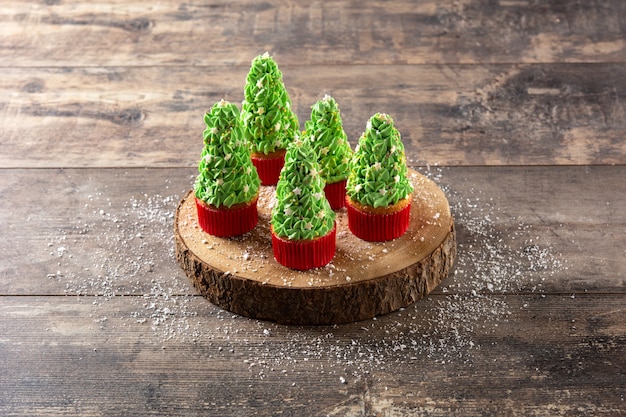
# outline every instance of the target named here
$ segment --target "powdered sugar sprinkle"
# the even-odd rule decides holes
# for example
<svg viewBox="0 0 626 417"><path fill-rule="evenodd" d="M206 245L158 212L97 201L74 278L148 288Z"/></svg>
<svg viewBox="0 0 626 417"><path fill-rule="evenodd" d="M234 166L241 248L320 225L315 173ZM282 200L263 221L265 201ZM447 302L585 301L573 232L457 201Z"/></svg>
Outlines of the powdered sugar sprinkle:
<svg viewBox="0 0 626 417"><path fill-rule="evenodd" d="M458 233L458 253L454 271L431 296L395 313L356 324L315 327L293 327L243 318L213 306L197 294L175 262L173 244L173 217L180 196L143 195L131 198L122 207L112 208L105 192L95 192L88 197L84 209L90 215L73 221L72 227L77 234L96 234L98 249L80 270L75 255L81 254L80 242L71 242L62 232L54 241L46 242L50 255L57 259L57 270L47 273L47 278L65 282L66 294L91 298L94 308L93 320L103 327L109 320L103 304L119 297L128 297L132 304L131 311L121 318L130 326L148 326L156 343L193 343L203 346L217 355L244 357L249 370L261 379L273 374L282 375L304 367L312 367L319 372L335 374L342 385L351 376L359 377L394 363L409 363L425 358L443 365L451 361L460 361L471 365L473 352L483 348L475 336L480 327L497 326L513 314L505 295L517 291L542 292L545 280L566 267L550 247L544 246L532 232L532 225L519 223L517 229L504 236L495 227L499 214L498 207L478 189L462 196L449 187L443 189L449 197ZM444 169L428 168L426 174L437 183L443 180ZM240 256L245 261L257 259L253 249L248 248Z"/></svg>

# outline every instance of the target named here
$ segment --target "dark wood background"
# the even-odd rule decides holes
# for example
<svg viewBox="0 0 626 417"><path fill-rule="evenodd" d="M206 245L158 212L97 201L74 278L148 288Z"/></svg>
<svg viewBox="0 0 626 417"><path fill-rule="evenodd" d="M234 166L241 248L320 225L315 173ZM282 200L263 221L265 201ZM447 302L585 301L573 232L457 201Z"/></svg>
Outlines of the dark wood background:
<svg viewBox="0 0 626 417"><path fill-rule="evenodd" d="M621 0L502 0L313 2L305 1L228 2L118 1L101 2L0 0L0 361L0 416L200 415L431 416L533 415L540 416L626 415L626 139L626 3ZM173 259L172 215L178 201L191 186L201 146L202 114L219 98L240 102L251 59L267 50L277 59L302 125L313 103L327 93L336 97L353 147L373 112L390 113L403 136L411 166L435 180L448 195L458 229L459 257L454 273L427 298L402 311L368 321L339 326L293 327L247 319L218 309L199 296Z"/></svg>

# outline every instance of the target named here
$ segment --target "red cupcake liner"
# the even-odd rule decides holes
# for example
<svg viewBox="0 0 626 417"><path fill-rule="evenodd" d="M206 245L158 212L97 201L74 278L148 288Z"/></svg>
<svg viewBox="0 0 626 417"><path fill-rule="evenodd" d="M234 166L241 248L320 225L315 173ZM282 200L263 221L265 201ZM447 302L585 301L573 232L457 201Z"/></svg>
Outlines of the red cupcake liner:
<svg viewBox="0 0 626 417"><path fill-rule="evenodd" d="M284 165L285 161L284 157L285 153L284 152L272 157L257 157L253 155L251 157L252 163L256 168L262 185L276 185L278 181L280 173Z"/></svg>
<svg viewBox="0 0 626 417"><path fill-rule="evenodd" d="M199 226L206 232L214 236L221 237L229 237L241 235L248 232L254 228L258 222L257 199L250 203L232 208L223 208L217 209L208 205L199 199L195 197Z"/></svg>
<svg viewBox="0 0 626 417"><path fill-rule="evenodd" d="M379 242L393 240L403 235L409 227L411 202L402 209L398 211L387 214L373 214L364 212L351 205L347 198L346 203L348 218L348 226L352 233L359 238L366 241Z"/></svg>
<svg viewBox="0 0 626 417"><path fill-rule="evenodd" d="M291 240L285 239L274 234L272 229L272 246L275 259L281 264L289 268L299 270L305 270L322 267L329 263L333 259L336 249L336 226L331 231L324 236L310 240Z"/></svg>
<svg viewBox="0 0 626 417"><path fill-rule="evenodd" d="M324 190L326 197L329 202L332 209L336 210L340 209L345 206L346 188L346 180L342 180L332 183L326 184Z"/></svg>

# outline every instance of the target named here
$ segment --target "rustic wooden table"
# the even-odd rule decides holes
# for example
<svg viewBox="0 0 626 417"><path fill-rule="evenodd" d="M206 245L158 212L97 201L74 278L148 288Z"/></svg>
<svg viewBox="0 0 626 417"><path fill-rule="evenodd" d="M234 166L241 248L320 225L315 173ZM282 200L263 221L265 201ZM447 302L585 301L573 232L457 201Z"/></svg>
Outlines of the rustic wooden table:
<svg viewBox="0 0 626 417"><path fill-rule="evenodd" d="M488 0L356 2L337 1L195 2L116 0L105 2L0 0L0 411L1 416L284 415L343 416L626 415L626 65L626 2L619 0L570 1ZM240 103L251 59L267 50L276 58L302 124L308 118L311 104L328 92L337 99L353 147L373 112L390 113L403 136L411 167L437 182L447 194L458 231L458 257L453 274L425 299L396 313L353 324L320 327L288 326L240 317L211 305L195 290L173 258L173 214L177 203L193 183L200 151L204 111L221 98Z"/></svg>

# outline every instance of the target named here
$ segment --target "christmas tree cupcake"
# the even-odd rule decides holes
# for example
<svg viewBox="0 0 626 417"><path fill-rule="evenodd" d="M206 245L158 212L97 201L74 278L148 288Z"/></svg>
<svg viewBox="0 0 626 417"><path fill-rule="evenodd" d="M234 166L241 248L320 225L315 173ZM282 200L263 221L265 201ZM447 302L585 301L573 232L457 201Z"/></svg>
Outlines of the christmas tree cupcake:
<svg viewBox="0 0 626 417"><path fill-rule="evenodd" d="M271 222L272 245L275 259L284 266L299 270L305 270L324 266L331 261L335 254L336 242L335 214L324 194L324 182L319 174L320 170L315 153L308 142L297 140L291 144L286 153L285 164L276 188L276 203L272 211Z"/></svg>
<svg viewBox="0 0 626 417"><path fill-rule="evenodd" d="M245 136L250 145L252 162L256 167L263 185L273 185L277 183L281 168L284 164L284 157L287 147L299 131L299 123L297 117L291 108L291 102L283 82L282 74L273 58L267 52L255 58L248 73L244 92L245 96L242 107L242 116Z"/></svg>
<svg viewBox="0 0 626 417"><path fill-rule="evenodd" d="M359 238L369 241L385 241L394 239L403 235L409 227L412 186L407 176L406 159L400 133L394 126L392 118L386 114L376 113L367 123L366 129L360 138L358 145L350 162L350 174L347 181L347 189L346 204L348 215L349 229Z"/></svg>
<svg viewBox="0 0 626 417"><path fill-rule="evenodd" d="M317 154L322 176L326 183L324 191L331 206L335 211L345 206L345 188L349 170L349 162L352 155L352 151L343 128L342 121L337 103L331 96L327 95L322 99L315 103L312 107L310 120L305 123L305 138L310 141L313 148Z"/></svg>
<svg viewBox="0 0 626 417"><path fill-rule="evenodd" d="M248 147L243 135L239 110L234 104L222 100L217 103L205 114L204 120L207 126L203 133L204 146L198 166L199 173L194 188L199 223L202 229L212 235L222 237L241 235L253 229L258 221L257 200L260 183L259 177L251 161Z"/></svg>

